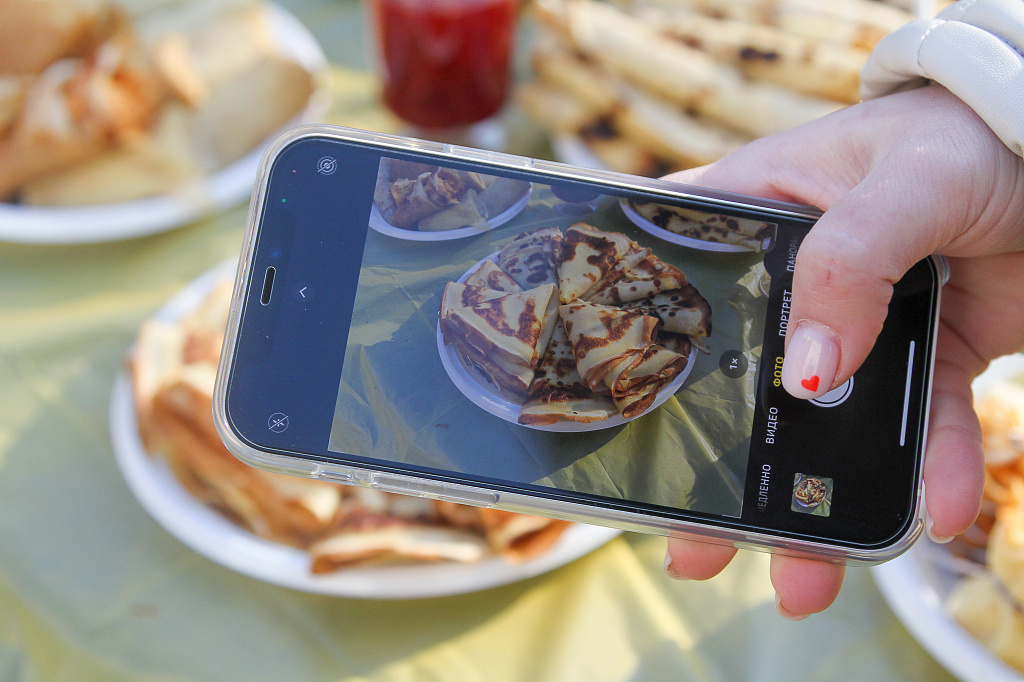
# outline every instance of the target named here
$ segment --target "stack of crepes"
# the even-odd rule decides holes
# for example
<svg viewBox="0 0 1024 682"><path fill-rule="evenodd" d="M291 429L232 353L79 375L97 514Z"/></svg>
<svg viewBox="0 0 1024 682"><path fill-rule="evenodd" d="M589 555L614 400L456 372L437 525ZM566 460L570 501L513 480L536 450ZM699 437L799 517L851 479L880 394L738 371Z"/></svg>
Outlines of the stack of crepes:
<svg viewBox="0 0 1024 682"><path fill-rule="evenodd" d="M445 342L454 346L468 365L476 367L511 403L521 405L517 422L528 425L547 425L564 421L591 423L620 414L627 419L640 415L654 403L658 393L686 368L693 344L703 348L703 339L711 334L711 307L681 271L619 232L604 232L586 223L575 223L563 233L554 226L521 234L501 248L496 262L486 258L463 282L449 282L443 293L439 323Z"/></svg>
<svg viewBox="0 0 1024 682"><path fill-rule="evenodd" d="M624 172L649 175L710 163L748 140L786 130L858 100L858 75L871 49L882 37L913 18L907 11L873 0L551 0L539 0L533 5L542 30L533 50L534 79L519 91L519 100L531 117L553 133L582 140L608 167Z"/></svg>
<svg viewBox="0 0 1024 682"><path fill-rule="evenodd" d="M324 573L347 567L385 562L446 560L470 563L494 555L521 562L549 550L568 526L567 522L501 511L408 497L261 471L244 464L229 453L219 439L212 419L212 393L230 299L230 284L226 279L194 311L172 322L152 318L142 325L131 359L136 410L140 435L147 451L162 456L177 479L195 497L246 529L269 540L308 551L312 573Z"/></svg>
<svg viewBox="0 0 1024 682"><path fill-rule="evenodd" d="M1012 380L1004 380L976 398L975 407L981 421L986 465L986 475L982 513L974 526L950 545L950 550L962 559L967 576L960 581L947 600L947 609L973 635L1007 663L1024 673L1024 375Z"/></svg>
<svg viewBox="0 0 1024 682"><path fill-rule="evenodd" d="M133 21L107 0L6 0L0 3L0 166L0 200L16 200L26 204L70 206L121 201L170 192L196 182L249 153L270 134L303 111L314 89L313 75L282 51L269 5L258 3L218 2L190 3L169 12Z"/></svg>

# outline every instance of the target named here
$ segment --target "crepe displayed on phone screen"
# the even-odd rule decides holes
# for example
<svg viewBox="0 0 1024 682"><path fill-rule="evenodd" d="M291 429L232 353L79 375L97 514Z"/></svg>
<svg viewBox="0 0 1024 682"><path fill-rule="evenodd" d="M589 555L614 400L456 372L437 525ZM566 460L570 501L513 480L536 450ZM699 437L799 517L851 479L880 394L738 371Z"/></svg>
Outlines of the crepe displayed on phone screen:
<svg viewBox="0 0 1024 682"><path fill-rule="evenodd" d="M574 223L563 233L553 226L521 234L501 248L496 262L487 258L466 276L465 283L449 282L445 287L438 323L446 343L455 347L466 363L478 368L510 400L523 405L516 421L525 425L544 425L564 421L593 423L617 414L630 420L650 409L660 391L673 382L688 365L693 345L711 334L711 306L688 281L683 271L659 259L650 248L642 247L622 233L605 232L585 223Z"/></svg>
<svg viewBox="0 0 1024 682"><path fill-rule="evenodd" d="M443 197L474 196L477 177L455 167L419 165L386 157L372 164L378 174L346 338L328 450L433 471L467 471L483 477L739 516L754 413L754 379L764 333L760 323L768 304L764 248L715 252L674 241L666 230L634 221L623 198L575 183L509 181L529 186L511 193L528 199L507 221L445 241L403 240L374 224L379 214L411 228L420 211L436 211ZM727 375L719 369L721 356L743 357L745 371ZM778 224L758 221L756 229L774 235ZM429 216L465 211L458 202ZM693 220L717 216L694 211Z"/></svg>
<svg viewBox="0 0 1024 682"><path fill-rule="evenodd" d="M512 218L514 205L524 205L522 201L529 192L529 183L489 175L394 159L383 159L380 165L374 196L374 207L383 221L388 225L400 230L424 232L443 232L473 227L470 232L490 229Z"/></svg>

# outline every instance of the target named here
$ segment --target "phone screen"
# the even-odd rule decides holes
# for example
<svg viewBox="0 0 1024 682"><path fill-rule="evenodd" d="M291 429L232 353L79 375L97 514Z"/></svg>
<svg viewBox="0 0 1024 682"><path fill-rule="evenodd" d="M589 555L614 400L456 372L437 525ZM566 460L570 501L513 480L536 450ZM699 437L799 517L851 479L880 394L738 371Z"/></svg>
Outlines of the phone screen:
<svg viewBox="0 0 1024 682"><path fill-rule="evenodd" d="M228 395L235 430L260 448L628 510L865 546L882 544L899 534L914 514L936 289L934 267L924 261L896 286L888 320L874 352L852 380L810 403L789 398L779 381L797 250L814 220L771 210L724 205L389 150L375 150L326 139L311 139L288 146L272 166ZM265 273L275 271L268 294Z"/></svg>

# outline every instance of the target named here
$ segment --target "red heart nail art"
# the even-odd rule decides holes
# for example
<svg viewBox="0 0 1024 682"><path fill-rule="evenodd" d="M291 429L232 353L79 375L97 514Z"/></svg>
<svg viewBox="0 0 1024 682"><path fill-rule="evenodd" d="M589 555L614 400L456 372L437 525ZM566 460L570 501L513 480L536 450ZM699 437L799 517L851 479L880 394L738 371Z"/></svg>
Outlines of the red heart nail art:
<svg viewBox="0 0 1024 682"><path fill-rule="evenodd" d="M804 388L810 391L816 391L818 388L820 379L816 374L809 379L802 379L801 384Z"/></svg>

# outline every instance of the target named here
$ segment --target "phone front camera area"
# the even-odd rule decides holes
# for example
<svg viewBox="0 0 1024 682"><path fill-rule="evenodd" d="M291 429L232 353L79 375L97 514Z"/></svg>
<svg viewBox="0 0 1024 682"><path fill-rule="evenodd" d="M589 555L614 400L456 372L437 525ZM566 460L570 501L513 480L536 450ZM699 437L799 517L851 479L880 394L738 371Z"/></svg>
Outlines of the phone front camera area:
<svg viewBox="0 0 1024 682"><path fill-rule="evenodd" d="M251 285L229 398L247 418L238 430L261 449L561 500L839 544L880 544L907 524L913 508L929 342L919 338L916 357L908 358L904 341L930 313L927 287L896 287L897 314L846 396L829 393L832 406L791 399L776 381L783 353L796 252L812 221L725 202L705 202L421 154L371 150L323 138L298 142L277 159L267 188L253 265L259 281ZM276 268L271 305L259 305L265 271Z"/></svg>

